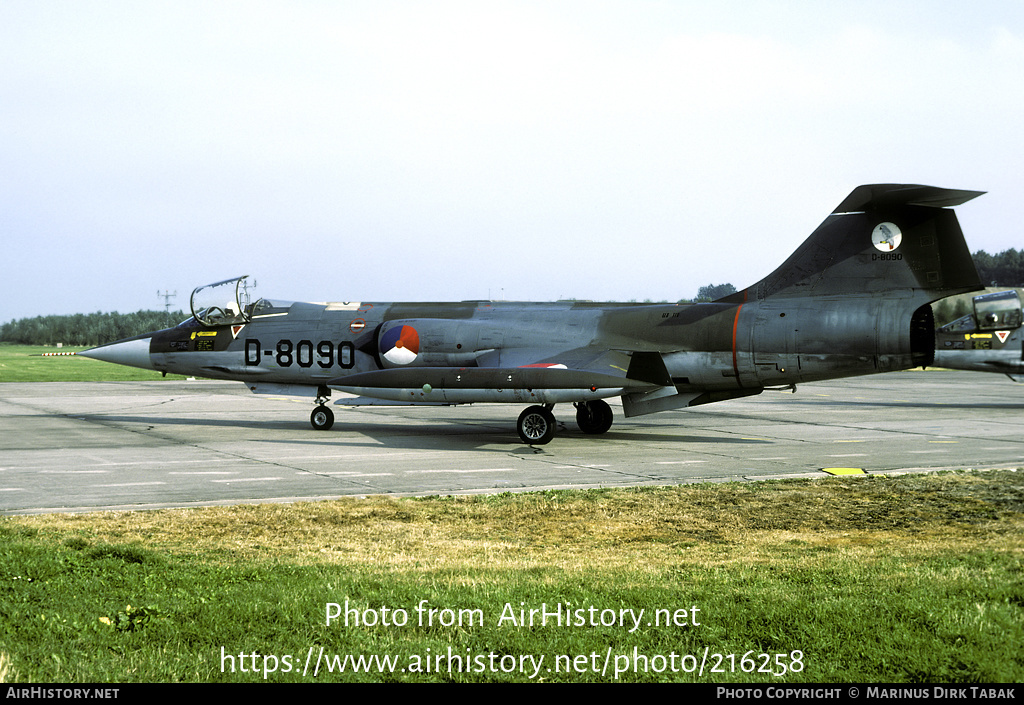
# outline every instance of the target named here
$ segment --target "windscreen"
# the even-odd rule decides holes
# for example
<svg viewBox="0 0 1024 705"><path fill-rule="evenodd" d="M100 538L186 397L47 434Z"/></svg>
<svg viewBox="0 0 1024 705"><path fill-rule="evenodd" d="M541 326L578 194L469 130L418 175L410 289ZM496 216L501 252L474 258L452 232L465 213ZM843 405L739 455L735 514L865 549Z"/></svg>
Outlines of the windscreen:
<svg viewBox="0 0 1024 705"><path fill-rule="evenodd" d="M980 330L1007 329L1019 327L1022 321L1021 301L1016 291L1012 290L990 293L977 296L973 299L976 319Z"/></svg>
<svg viewBox="0 0 1024 705"><path fill-rule="evenodd" d="M249 293L243 282L247 275L220 282L196 288L191 295L191 307L194 318L205 326L215 326L245 323L250 319Z"/></svg>

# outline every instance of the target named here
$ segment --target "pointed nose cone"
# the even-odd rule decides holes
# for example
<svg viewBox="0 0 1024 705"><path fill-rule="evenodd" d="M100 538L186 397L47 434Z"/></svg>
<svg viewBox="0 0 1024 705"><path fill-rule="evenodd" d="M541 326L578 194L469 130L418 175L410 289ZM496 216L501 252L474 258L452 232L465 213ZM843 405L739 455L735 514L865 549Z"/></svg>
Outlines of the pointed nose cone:
<svg viewBox="0 0 1024 705"><path fill-rule="evenodd" d="M113 363L151 370L155 369L151 361L150 354L151 335L144 335L139 337L116 342L82 351L76 354L80 356Z"/></svg>

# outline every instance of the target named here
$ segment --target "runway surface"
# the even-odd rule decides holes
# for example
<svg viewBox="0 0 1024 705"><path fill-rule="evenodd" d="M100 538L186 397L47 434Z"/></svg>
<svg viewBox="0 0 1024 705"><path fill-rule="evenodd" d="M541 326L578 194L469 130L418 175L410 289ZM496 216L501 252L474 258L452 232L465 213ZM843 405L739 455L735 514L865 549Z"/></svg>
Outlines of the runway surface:
<svg viewBox="0 0 1024 705"><path fill-rule="evenodd" d="M767 479L789 477L826 477L825 469L858 468L872 474L952 468L1024 467L1024 387L1001 375L937 370L905 372L800 386L795 394L771 391L755 397L628 419L615 404L615 425L603 436L586 436L577 429L571 404L554 407L561 428L549 445L533 447L520 443L515 428L519 405L481 405L435 408L334 406L338 420L330 432L313 431L308 422L312 401L254 396L239 382L0 383L0 514L194 506L265 501L295 501L372 494L436 494Z"/></svg>

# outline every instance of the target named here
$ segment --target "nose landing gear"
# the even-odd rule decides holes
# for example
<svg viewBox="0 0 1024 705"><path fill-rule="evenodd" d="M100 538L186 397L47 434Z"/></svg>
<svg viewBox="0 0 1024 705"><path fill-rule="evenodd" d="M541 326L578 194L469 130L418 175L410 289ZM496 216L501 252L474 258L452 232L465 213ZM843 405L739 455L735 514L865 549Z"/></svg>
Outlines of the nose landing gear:
<svg viewBox="0 0 1024 705"><path fill-rule="evenodd" d="M334 420L334 415L331 409L325 405L320 405L313 410L310 417L310 421L313 429L320 431L327 431L333 426Z"/></svg>
<svg viewBox="0 0 1024 705"><path fill-rule="evenodd" d="M335 420L333 411L325 405L330 397L328 389L322 387L319 392L316 398L317 407L312 412L310 418L310 422L314 430L322 431L326 431L331 429ZM324 391L328 391L325 395Z"/></svg>

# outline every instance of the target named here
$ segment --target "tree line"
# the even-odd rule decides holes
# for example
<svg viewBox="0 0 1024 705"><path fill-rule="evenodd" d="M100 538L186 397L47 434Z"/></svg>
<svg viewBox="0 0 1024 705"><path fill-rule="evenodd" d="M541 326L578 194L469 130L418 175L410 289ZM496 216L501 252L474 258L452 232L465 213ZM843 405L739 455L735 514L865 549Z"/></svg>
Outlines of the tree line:
<svg viewBox="0 0 1024 705"><path fill-rule="evenodd" d="M981 250L972 254L972 258L975 264L982 282L985 286L996 287L1019 287L1024 286L1024 250L1020 251L1011 248L995 255L991 255Z"/></svg>
<svg viewBox="0 0 1024 705"><path fill-rule="evenodd" d="M44 345L95 346L157 330L172 327L186 318L183 312L149 311L142 310L134 313L102 313L40 316L15 320L0 326L0 342L27 345Z"/></svg>

